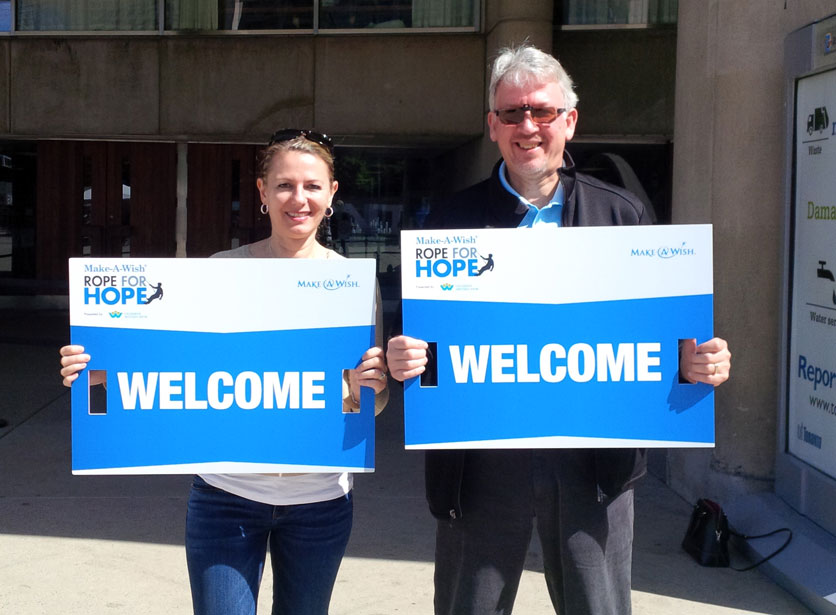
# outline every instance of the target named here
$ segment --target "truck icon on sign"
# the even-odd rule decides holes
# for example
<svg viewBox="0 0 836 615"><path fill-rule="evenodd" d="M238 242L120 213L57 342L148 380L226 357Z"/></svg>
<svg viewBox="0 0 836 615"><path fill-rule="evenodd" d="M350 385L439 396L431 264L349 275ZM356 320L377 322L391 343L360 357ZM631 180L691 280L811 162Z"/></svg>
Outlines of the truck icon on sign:
<svg viewBox="0 0 836 615"><path fill-rule="evenodd" d="M819 107L814 110L814 113L810 114L807 119L807 129L808 135L812 135L814 131L821 132L829 127L829 119L826 107Z"/></svg>

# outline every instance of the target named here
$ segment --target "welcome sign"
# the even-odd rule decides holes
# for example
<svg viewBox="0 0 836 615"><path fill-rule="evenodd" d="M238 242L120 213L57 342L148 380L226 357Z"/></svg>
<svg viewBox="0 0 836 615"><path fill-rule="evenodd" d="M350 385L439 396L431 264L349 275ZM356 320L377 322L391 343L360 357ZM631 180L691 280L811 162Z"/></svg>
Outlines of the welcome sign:
<svg viewBox="0 0 836 615"><path fill-rule="evenodd" d="M714 442L713 386L678 382L678 340L695 337L699 343L713 337L712 231L709 225L402 231L403 334L430 342L428 373L405 384L405 442L407 448L711 447Z"/></svg>
<svg viewBox="0 0 836 615"><path fill-rule="evenodd" d="M104 259L74 258L69 261L71 343L83 345L92 359L72 388L73 474L93 474L228 472L305 472L372 471L374 467L374 396L371 389L361 388L361 412L344 414L342 400L343 370L354 368L364 352L374 344L375 288L375 260L241 259ZM106 377L107 387L88 386L90 373Z"/></svg>

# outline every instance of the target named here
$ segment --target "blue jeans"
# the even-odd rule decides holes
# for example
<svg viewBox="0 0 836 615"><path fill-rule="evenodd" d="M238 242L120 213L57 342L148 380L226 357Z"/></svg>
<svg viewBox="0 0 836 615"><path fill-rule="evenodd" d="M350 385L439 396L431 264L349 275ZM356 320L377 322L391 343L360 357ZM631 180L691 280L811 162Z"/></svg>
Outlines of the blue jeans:
<svg viewBox="0 0 836 615"><path fill-rule="evenodd" d="M195 475L189 499L186 526L186 553L195 615L254 615L268 543L273 567L273 615L326 615L338 569L346 548L352 526L353 502L351 494L333 500L299 505L274 506L249 500L215 488Z"/></svg>

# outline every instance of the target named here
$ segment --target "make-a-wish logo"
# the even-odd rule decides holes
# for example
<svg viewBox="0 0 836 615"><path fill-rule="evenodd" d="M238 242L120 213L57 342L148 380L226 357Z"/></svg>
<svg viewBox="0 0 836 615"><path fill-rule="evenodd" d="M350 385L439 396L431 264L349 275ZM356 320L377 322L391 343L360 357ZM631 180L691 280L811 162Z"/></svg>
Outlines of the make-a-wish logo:
<svg viewBox="0 0 836 615"><path fill-rule="evenodd" d="M449 291L453 289L455 285L447 283L445 283L440 285L440 288L444 291Z"/></svg>
<svg viewBox="0 0 836 615"><path fill-rule="evenodd" d="M109 312L110 317L113 318L120 318L123 314L122 312L116 311L111 311L113 312Z"/></svg>
<svg viewBox="0 0 836 615"><path fill-rule="evenodd" d="M684 242L678 247L666 247L662 246L657 249L658 257L666 259L682 256L691 256L695 255L695 249L687 247L686 242Z"/></svg>
<svg viewBox="0 0 836 615"><path fill-rule="evenodd" d="M350 274L344 279L337 279L329 278L322 280L297 280L297 288L325 289L330 291L339 290L349 288L360 288L359 280L352 280Z"/></svg>
<svg viewBox="0 0 836 615"><path fill-rule="evenodd" d="M632 248L629 256L650 257L656 257L664 259L669 259L681 256L694 256L696 253L695 249L687 247L687 242L683 242L680 246L676 247L672 246L661 246L657 248Z"/></svg>

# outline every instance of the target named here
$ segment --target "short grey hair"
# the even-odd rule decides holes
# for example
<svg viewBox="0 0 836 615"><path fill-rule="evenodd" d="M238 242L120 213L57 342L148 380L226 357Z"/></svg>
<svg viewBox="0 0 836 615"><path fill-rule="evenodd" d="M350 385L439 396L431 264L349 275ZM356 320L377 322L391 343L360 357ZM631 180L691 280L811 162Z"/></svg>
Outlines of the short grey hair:
<svg viewBox="0 0 836 615"><path fill-rule="evenodd" d="M517 86L530 85L540 85L554 82L558 84L564 94L564 105L571 110L577 106L578 99L572 80L555 57L526 43L516 47L509 47L501 49L492 66L489 89L489 109L495 110L496 91L500 83L506 83Z"/></svg>

